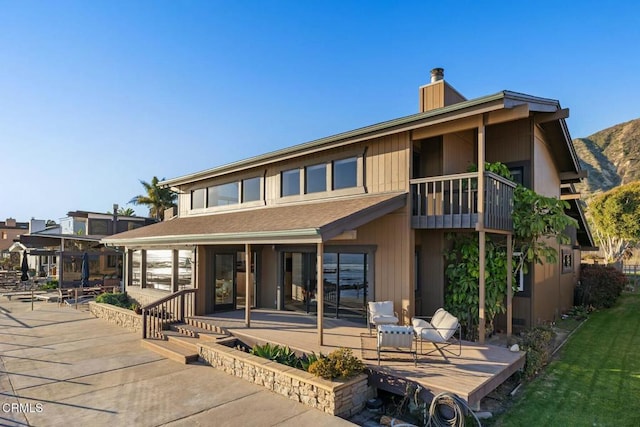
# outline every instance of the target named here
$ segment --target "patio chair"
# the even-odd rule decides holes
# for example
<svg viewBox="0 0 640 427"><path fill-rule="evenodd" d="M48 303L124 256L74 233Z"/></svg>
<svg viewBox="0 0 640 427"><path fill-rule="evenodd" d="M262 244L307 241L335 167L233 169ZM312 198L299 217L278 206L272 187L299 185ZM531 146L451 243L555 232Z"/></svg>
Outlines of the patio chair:
<svg viewBox="0 0 640 427"><path fill-rule="evenodd" d="M436 311L432 317L416 317L412 318L412 323L415 334L420 342L420 353L423 354L422 345L423 341L432 342L438 351L444 356L443 349L452 355L461 356L461 327L457 318L442 308ZM458 354L446 348L455 344L456 340L458 344ZM454 338L457 331L459 339Z"/></svg>
<svg viewBox="0 0 640 427"><path fill-rule="evenodd" d="M377 326L382 325L397 325L399 321L398 314L394 310L392 301L383 301L379 302L368 302L367 317L367 324L370 335L371 333L371 325Z"/></svg>
<svg viewBox="0 0 640 427"><path fill-rule="evenodd" d="M414 329L410 326L384 325L379 325L377 328L377 349L378 365L380 365L380 353L383 348L393 348L397 349L390 351L402 352L407 349L413 356L415 366L417 363L417 359L416 350L413 349L414 336Z"/></svg>

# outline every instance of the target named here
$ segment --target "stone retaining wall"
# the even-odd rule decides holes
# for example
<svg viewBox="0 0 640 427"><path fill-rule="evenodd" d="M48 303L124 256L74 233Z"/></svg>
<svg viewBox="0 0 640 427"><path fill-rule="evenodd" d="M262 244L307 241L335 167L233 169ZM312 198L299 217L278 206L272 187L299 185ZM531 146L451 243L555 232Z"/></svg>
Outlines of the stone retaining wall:
<svg viewBox="0 0 640 427"><path fill-rule="evenodd" d="M264 359L223 345L212 343L198 344L200 357L212 366L229 374L259 385L293 400L336 416L348 417L363 409L367 400L375 396L375 389L369 386L367 375L361 374L347 381L331 381L322 379L304 371Z"/></svg>
<svg viewBox="0 0 640 427"><path fill-rule="evenodd" d="M98 303L91 301L89 303L89 311L96 317L101 318L110 323L115 324L128 330L134 332L142 332L142 316L135 313L134 311L118 307L110 304Z"/></svg>

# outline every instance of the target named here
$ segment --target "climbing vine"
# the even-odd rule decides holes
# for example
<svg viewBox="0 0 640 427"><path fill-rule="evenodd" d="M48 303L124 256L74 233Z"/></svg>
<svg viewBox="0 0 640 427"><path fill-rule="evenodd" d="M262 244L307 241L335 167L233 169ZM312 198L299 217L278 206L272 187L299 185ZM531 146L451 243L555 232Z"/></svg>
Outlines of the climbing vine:
<svg viewBox="0 0 640 427"><path fill-rule="evenodd" d="M577 227L577 222L565 214L565 209L569 208L568 203L557 198L545 197L519 184L514 191L513 221L514 225L513 252L522 254L513 260L514 292L517 285L515 274L521 269L526 273L529 264L556 263L558 259L557 251L552 243L565 244L571 241L564 231L569 227ZM478 335L479 309L479 233L453 233L447 236L451 241L452 247L445 253L447 285L445 295L445 307L461 321L467 339L476 339ZM485 313L487 333L492 333L494 316L506 312L507 247L503 236L491 237L487 236L485 242ZM500 163L488 163L484 168L511 180L507 166Z"/></svg>

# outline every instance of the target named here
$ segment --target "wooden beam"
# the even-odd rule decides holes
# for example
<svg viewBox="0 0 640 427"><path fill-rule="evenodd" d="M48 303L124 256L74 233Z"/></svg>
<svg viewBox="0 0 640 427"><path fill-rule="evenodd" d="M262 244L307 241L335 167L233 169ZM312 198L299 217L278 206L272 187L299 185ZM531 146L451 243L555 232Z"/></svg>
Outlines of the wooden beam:
<svg viewBox="0 0 640 427"><path fill-rule="evenodd" d="M566 194L561 194L560 197L561 200L573 200L582 198L580 193L568 193Z"/></svg>
<svg viewBox="0 0 640 427"><path fill-rule="evenodd" d="M478 129L477 133L478 145L478 181L477 185L478 191L478 204L477 208L478 212L478 222L477 227L479 230L479 321L479 342L484 344L485 336L485 243L486 234L484 230L484 178L485 156L485 137L486 135L484 123Z"/></svg>
<svg viewBox="0 0 640 427"><path fill-rule="evenodd" d="M245 244L245 326L250 329L251 311L252 288L251 284L252 282L251 269L252 260L251 257L251 244Z"/></svg>
<svg viewBox="0 0 640 427"><path fill-rule="evenodd" d="M575 172L561 172L559 173L559 177L561 182L579 182L579 180L583 178L587 178L588 174L587 170L582 170L577 173Z"/></svg>
<svg viewBox="0 0 640 427"><path fill-rule="evenodd" d="M512 303L513 295L513 267L512 265L513 261L512 234L507 234L507 267L506 265L507 272L507 288L506 292L507 298L506 316L507 324L507 338L510 338L512 334L512 327L513 307Z"/></svg>
<svg viewBox="0 0 640 427"><path fill-rule="evenodd" d="M484 125L490 125L513 121L529 117L530 112L528 102L523 104L519 105L512 108L507 108L499 110L486 113L485 118Z"/></svg>
<svg viewBox="0 0 640 427"><path fill-rule="evenodd" d="M316 266L317 274L317 320L318 342L321 347L323 344L323 326L324 304L324 292L323 269L323 250L324 244L321 242L317 244L317 262Z"/></svg>
<svg viewBox="0 0 640 427"><path fill-rule="evenodd" d="M566 109L561 109L556 111L552 113L539 113L535 114L534 119L535 124L540 124L558 120L565 119L569 118L569 108L564 108Z"/></svg>
<svg viewBox="0 0 640 427"><path fill-rule="evenodd" d="M470 130L478 127L482 123L481 116L477 115L477 116L468 117L450 121L448 122L437 124L413 130L412 137L413 140L417 140L466 130Z"/></svg>

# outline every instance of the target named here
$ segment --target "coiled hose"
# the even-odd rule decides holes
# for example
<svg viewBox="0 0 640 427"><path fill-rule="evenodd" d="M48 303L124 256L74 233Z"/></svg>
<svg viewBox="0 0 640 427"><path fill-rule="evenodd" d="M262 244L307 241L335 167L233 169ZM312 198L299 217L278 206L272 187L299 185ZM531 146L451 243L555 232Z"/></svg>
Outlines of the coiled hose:
<svg viewBox="0 0 640 427"><path fill-rule="evenodd" d="M435 396L432 401L429 410L429 418L426 427L465 427L465 411L472 414L478 426L481 426L480 421L463 400L454 394L446 392L444 392Z"/></svg>

